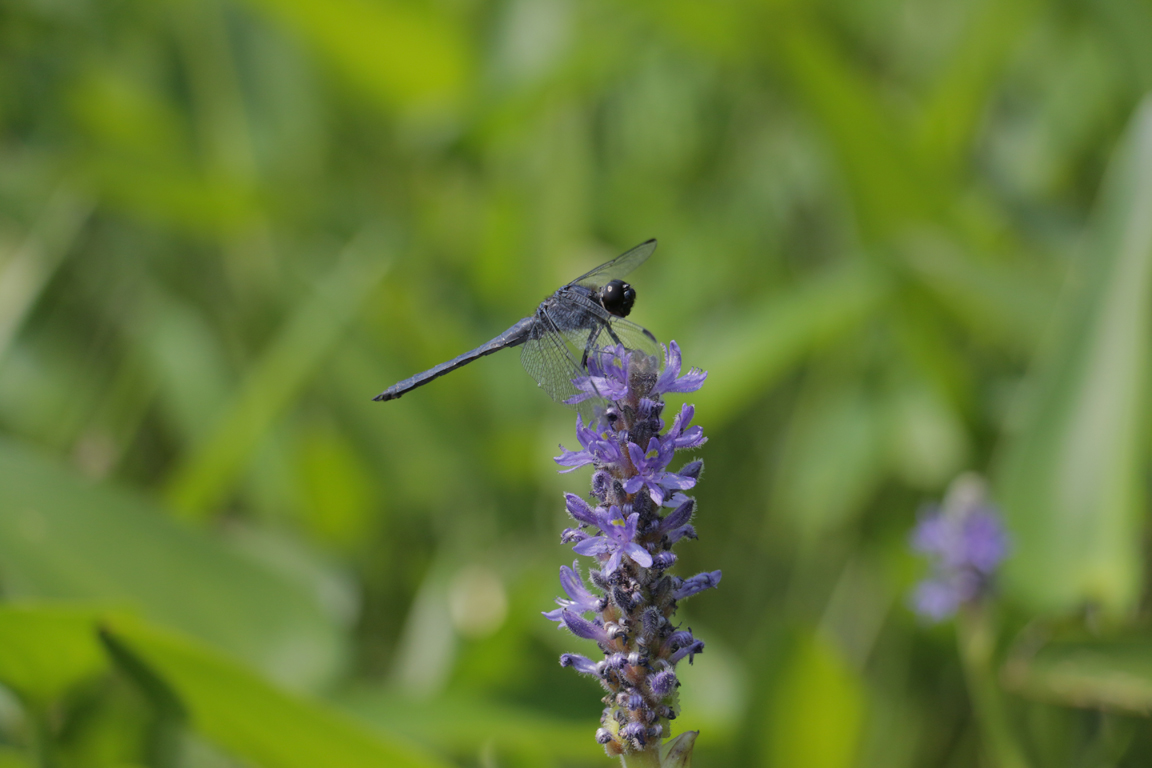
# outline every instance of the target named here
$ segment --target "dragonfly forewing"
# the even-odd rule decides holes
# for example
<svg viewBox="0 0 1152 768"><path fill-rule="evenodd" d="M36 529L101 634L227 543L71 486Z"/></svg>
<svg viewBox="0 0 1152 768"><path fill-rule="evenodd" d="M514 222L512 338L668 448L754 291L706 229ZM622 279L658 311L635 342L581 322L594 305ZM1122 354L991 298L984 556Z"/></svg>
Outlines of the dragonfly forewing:
<svg viewBox="0 0 1152 768"><path fill-rule="evenodd" d="M650 239L608 262L571 281L568 285L579 285L594 288L598 288L615 279L621 279L639 266L650 257L657 245L656 239Z"/></svg>

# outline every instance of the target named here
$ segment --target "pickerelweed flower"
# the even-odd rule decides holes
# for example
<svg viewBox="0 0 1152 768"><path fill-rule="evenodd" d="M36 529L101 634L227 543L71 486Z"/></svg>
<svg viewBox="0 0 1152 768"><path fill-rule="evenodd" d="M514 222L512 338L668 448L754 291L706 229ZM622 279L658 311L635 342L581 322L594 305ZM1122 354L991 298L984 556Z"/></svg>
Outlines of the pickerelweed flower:
<svg viewBox="0 0 1152 768"><path fill-rule="evenodd" d="M674 621L678 602L720 583L721 571L705 572L684 580L667 572L677 559L671 548L679 539L697 537L691 522L697 502L683 492L696 486L704 464L694 459L673 472L668 468L677 451L696 449L706 441L700 426L691 426L695 408L684 404L665 433L663 394L696 392L708 374L693 367L682 375L679 345L672 341L666 350L663 371L657 358L617 345L588 360L587 375L574 381L580 394L571 399L572 405L595 397L607 404L589 425L578 414L575 428L580 450L565 450L556 460L566 472L592 465L591 502L574 494L565 494L565 506L576 525L564 531L560 540L596 562L586 575L595 592L586 585L577 565L560 567L561 584L567 597L557 599L558 609L543 614L578 637L595 641L604 658L596 660L577 654L562 654L560 664L597 678L608 694L596 738L611 756L658 749L678 711L676 664L685 657L690 664L705 644Z"/></svg>
<svg viewBox="0 0 1152 768"><path fill-rule="evenodd" d="M927 557L932 565L930 575L916 587L911 599L913 610L930 621L941 621L954 615L962 605L975 602L989 594L996 571L1008 553L1009 541L996 508L987 501L986 489L982 480L973 475L964 475L953 482L942 505L932 505L925 510L911 535L911 546L914 551Z"/></svg>

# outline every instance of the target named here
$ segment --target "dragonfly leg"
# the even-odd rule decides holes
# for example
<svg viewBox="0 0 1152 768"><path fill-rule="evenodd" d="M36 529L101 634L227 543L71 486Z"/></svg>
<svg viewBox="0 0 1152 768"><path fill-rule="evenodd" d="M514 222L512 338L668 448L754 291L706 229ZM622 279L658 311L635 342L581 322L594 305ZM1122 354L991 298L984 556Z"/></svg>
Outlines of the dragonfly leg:
<svg viewBox="0 0 1152 768"><path fill-rule="evenodd" d="M587 370L587 364L589 353L593 348L600 333L604 328L604 325L597 325L595 329L589 335L584 352L582 357L581 366L584 370ZM609 333L615 337L614 332L609 328Z"/></svg>

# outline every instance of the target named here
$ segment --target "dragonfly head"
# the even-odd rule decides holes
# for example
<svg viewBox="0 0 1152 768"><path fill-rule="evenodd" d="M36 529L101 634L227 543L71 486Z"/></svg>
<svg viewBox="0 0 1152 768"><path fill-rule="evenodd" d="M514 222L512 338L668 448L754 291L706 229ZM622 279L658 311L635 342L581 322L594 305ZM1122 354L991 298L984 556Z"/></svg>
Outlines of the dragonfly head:
<svg viewBox="0 0 1152 768"><path fill-rule="evenodd" d="M635 290L627 283L616 278L604 285L600 292L600 301L605 310L611 314L620 317L626 317L632 309L636 296Z"/></svg>

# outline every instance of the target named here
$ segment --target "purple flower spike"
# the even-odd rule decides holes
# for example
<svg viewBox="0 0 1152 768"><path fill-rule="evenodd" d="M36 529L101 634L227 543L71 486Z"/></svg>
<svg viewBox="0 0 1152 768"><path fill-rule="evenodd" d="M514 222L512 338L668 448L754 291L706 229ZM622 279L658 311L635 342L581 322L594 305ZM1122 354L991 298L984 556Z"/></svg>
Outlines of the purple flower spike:
<svg viewBox="0 0 1152 768"><path fill-rule="evenodd" d="M933 622L939 622L949 618L957 612L961 602L959 592L946 581L927 579L919 584L914 591L912 597L912 608L923 617Z"/></svg>
<svg viewBox="0 0 1152 768"><path fill-rule="evenodd" d="M579 527L566 529L561 537L577 554L594 558L597 564L587 572L587 587L575 565L559 569L565 597L557 598L557 608L544 614L578 637L595 641L605 657L597 663L576 654L564 654L560 663L597 678L608 693L596 738L610 756L656 750L678 712L676 664L686 658L690 664L705 645L687 630L676 630L675 612L679 601L718 585L721 571L703 572L685 580L668 572L678 561L672 546L697 534L691 522L697 510L696 500L683 493L698 483L704 465L698 460L686 462L678 471L668 471L678 451L697 449L707 441L700 426L692 424L696 411L690 403L681 406L666 428L664 394L696 392L708 375L694 367L682 376L681 350L673 341L665 351L664 365L644 351L617 346L595 350L588 358L586 375L572 380L580 393L571 402L580 402L594 396L607 400L595 426L577 417L576 428L581 450L563 452L556 460L565 472L592 465L591 501L574 494L565 494L565 509Z"/></svg>
<svg viewBox="0 0 1152 768"><path fill-rule="evenodd" d="M648 729L643 723L633 721L623 726L620 732L622 737L628 741L641 746L645 743Z"/></svg>
<svg viewBox="0 0 1152 768"><path fill-rule="evenodd" d="M669 661L674 664L687 657L690 665L693 663L695 654L702 652L705 646L704 642L696 639L695 641L681 648L675 652L669 657Z"/></svg>
<svg viewBox="0 0 1152 768"><path fill-rule="evenodd" d="M669 531L679 527L689 522L695 510L695 499L685 497L685 500L662 520L659 527L664 531Z"/></svg>
<svg viewBox="0 0 1152 768"><path fill-rule="evenodd" d="M972 475L965 475L957 479L951 486L943 504L928 508L912 532L910 539L911 549L929 559L931 573L915 590L911 599L912 608L927 620L938 622L953 616L962 605L980 600L991 593L995 572L1009 552L1009 540L995 508L986 501L986 489L982 480Z"/></svg>

